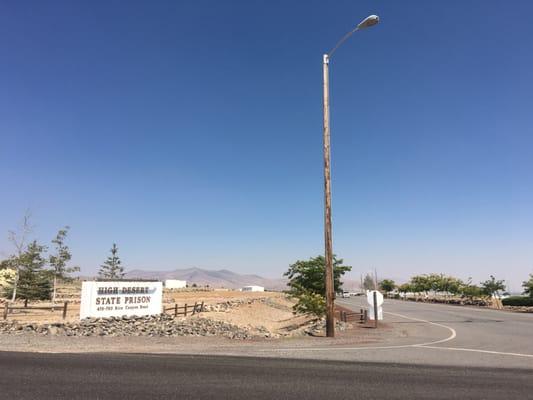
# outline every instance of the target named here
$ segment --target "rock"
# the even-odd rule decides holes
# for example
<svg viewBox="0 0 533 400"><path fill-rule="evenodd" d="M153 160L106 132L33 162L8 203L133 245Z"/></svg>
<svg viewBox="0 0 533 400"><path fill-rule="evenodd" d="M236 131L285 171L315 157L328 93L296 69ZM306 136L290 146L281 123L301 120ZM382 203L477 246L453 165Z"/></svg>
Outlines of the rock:
<svg viewBox="0 0 533 400"><path fill-rule="evenodd" d="M247 340L257 337L269 338L274 336L263 326L256 328L251 327L245 328L205 317L197 316L193 318L181 317L176 317L166 314L136 317L88 318L80 321L63 323L54 323L49 325L21 324L14 321L0 321L0 334L31 333L36 333L53 336L154 336L170 337L191 336L220 336L237 340ZM214 305L205 306L207 310L222 312L227 312L235 307L259 301L264 303L266 299L254 299L252 300L236 300Z"/></svg>
<svg viewBox="0 0 533 400"><path fill-rule="evenodd" d="M63 329L59 328L61 327L53 326L49 326L47 330L47 334L52 335L57 335L61 333L64 333Z"/></svg>

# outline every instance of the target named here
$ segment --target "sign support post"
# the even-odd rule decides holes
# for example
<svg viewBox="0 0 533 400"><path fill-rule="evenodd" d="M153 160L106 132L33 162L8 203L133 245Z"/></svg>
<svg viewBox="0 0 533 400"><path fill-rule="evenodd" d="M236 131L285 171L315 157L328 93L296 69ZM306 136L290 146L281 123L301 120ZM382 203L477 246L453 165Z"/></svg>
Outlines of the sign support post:
<svg viewBox="0 0 533 400"><path fill-rule="evenodd" d="M374 320L374 328L377 328L378 326L378 314L377 295L377 291L374 291L373 294L373 302Z"/></svg>

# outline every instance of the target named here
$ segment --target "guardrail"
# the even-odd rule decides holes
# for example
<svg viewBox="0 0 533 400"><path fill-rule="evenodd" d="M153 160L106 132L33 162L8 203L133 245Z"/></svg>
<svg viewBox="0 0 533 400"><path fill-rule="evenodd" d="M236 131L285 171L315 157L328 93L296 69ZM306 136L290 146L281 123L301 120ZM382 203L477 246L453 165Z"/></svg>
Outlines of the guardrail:
<svg viewBox="0 0 533 400"><path fill-rule="evenodd" d="M62 318L65 319L67 315L68 305L67 301L64 302L62 306L58 305L46 306L28 306L28 302L26 299L23 306L14 306L7 302L5 303L3 313L3 319L6 320L9 314L12 314L14 310L49 310L54 311L62 308Z"/></svg>
<svg viewBox="0 0 533 400"><path fill-rule="evenodd" d="M204 308L204 301L200 302L202 303L195 302L194 305L189 305L186 303L182 306L180 306L176 303L173 307L163 308L163 313L167 313L167 311L173 311L173 315L175 316L184 315L182 316L187 316L188 314L193 315L205 311ZM184 311L179 311L182 310Z"/></svg>

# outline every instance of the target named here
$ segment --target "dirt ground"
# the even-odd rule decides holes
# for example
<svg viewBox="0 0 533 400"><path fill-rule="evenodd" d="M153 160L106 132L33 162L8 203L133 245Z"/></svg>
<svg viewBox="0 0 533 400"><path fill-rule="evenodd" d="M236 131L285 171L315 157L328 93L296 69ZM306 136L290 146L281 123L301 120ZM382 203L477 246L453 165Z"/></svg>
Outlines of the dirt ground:
<svg viewBox="0 0 533 400"><path fill-rule="evenodd" d="M230 323L238 326L255 327L261 326L274 333L278 334L282 334L296 329L310 320L310 318L305 316L295 316L292 311L293 301L289 299L283 294L279 293L275 293L270 296L263 302L254 302L251 304L243 304L238 307L229 310L225 312L209 312L204 315L214 319Z"/></svg>
<svg viewBox="0 0 533 400"><path fill-rule="evenodd" d="M192 305L196 302L200 302L205 301L205 304L214 304L241 299L243 300L248 299L267 298L283 296L283 294L276 292L242 292L234 290L223 290L225 289L207 291L199 290L195 291L171 290L164 289L163 302L165 305L177 303L180 305L187 304Z"/></svg>

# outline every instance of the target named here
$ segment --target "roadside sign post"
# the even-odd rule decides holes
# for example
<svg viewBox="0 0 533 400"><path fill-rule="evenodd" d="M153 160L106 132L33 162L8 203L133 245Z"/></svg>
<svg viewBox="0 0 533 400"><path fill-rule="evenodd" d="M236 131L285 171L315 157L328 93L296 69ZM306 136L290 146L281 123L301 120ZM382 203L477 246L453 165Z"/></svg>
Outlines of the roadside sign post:
<svg viewBox="0 0 533 400"><path fill-rule="evenodd" d="M378 324L378 320L383 320L383 311L382 307L383 301L383 295L377 290L367 291L367 303L369 304L368 317L369 319L374 321L374 327L377 328Z"/></svg>
<svg viewBox="0 0 533 400"><path fill-rule="evenodd" d="M373 327L377 328L378 326L378 312L377 299L377 295L375 290L373 293L373 300L374 316L374 320L375 326Z"/></svg>

